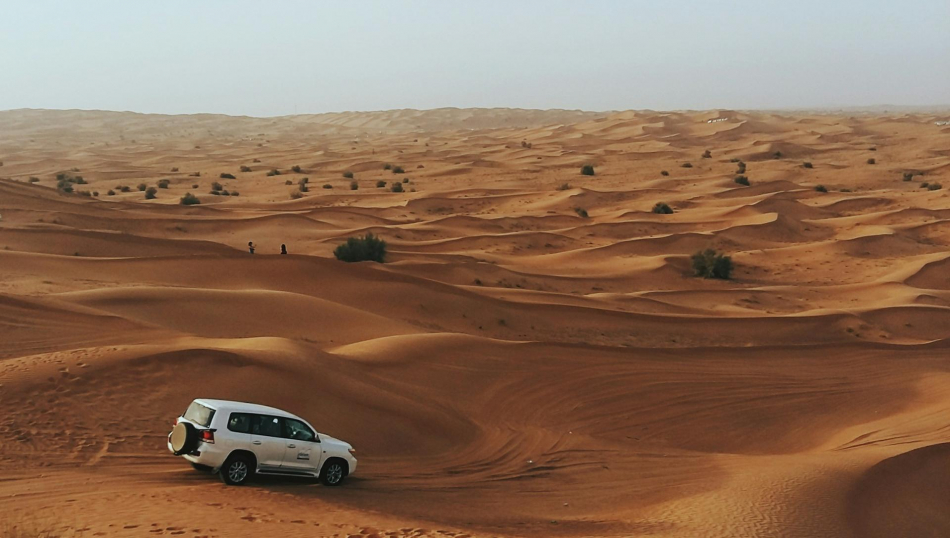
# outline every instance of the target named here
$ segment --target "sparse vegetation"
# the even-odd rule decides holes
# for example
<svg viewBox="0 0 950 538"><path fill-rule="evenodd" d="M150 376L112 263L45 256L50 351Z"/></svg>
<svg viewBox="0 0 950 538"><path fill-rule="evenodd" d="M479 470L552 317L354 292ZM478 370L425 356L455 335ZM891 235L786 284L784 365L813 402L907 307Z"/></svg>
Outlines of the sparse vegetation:
<svg viewBox="0 0 950 538"><path fill-rule="evenodd" d="M595 171L594 166L590 164L586 164L581 167L581 174L584 175L589 176L593 176L595 175Z"/></svg>
<svg viewBox="0 0 950 538"><path fill-rule="evenodd" d="M157 186L162 189L168 189L170 184L170 180L168 179L162 179L157 182Z"/></svg>
<svg viewBox="0 0 950 538"><path fill-rule="evenodd" d="M773 153L773 158L776 159L781 159L783 155L781 151L777 151Z"/></svg>
<svg viewBox="0 0 950 538"><path fill-rule="evenodd" d="M180 172L178 167L173 167L172 169L171 167L171 172L174 173Z"/></svg>
<svg viewBox="0 0 950 538"><path fill-rule="evenodd" d="M235 197L239 196L239 192L237 191L231 191L230 194L230 196Z"/></svg>
<svg viewBox="0 0 950 538"><path fill-rule="evenodd" d="M131 188L128 186L123 186L119 187L119 189L121 192L126 193L131 192Z"/></svg>
<svg viewBox="0 0 950 538"><path fill-rule="evenodd" d="M653 206L652 212L656 214L673 214L674 210L667 204L663 202L658 202Z"/></svg>
<svg viewBox="0 0 950 538"><path fill-rule="evenodd" d="M695 252L691 257L692 265L695 276L699 276L708 279L712 278L717 279L729 279L733 268L731 257L722 254L712 249Z"/></svg>
<svg viewBox="0 0 950 538"><path fill-rule="evenodd" d="M740 185L747 186L751 185L750 184L749 178L743 175L739 175L734 178L734 182Z"/></svg>
<svg viewBox="0 0 950 538"><path fill-rule="evenodd" d="M736 157L732 158L731 158L729 162L732 163L736 163L740 162L740 159Z"/></svg>
<svg viewBox="0 0 950 538"><path fill-rule="evenodd" d="M701 157L707 159L712 157L711 151L707 149L708 150L705 150Z"/></svg>
<svg viewBox="0 0 950 538"><path fill-rule="evenodd" d="M575 207L577 208L574 208L575 213L582 218L590 218L586 209L579 207Z"/></svg>
<svg viewBox="0 0 950 538"><path fill-rule="evenodd" d="M392 184L391 188L391 192L398 193L404 192L403 188L403 184L397 182Z"/></svg>
<svg viewBox="0 0 950 538"><path fill-rule="evenodd" d="M813 168L813 164L811 162L807 161L806 160L803 164L803 167L807 169L811 169Z"/></svg>
<svg viewBox="0 0 950 538"><path fill-rule="evenodd" d="M241 165L239 169L241 171L240 172L244 173L251 172L252 170L250 167L245 165Z"/></svg>
<svg viewBox="0 0 950 538"><path fill-rule="evenodd" d="M333 185L328 183L322 186L323 189L333 189Z"/></svg>
<svg viewBox="0 0 950 538"><path fill-rule="evenodd" d="M682 168L692 168L693 166L690 162L686 162L681 165Z"/></svg>
<svg viewBox="0 0 950 538"><path fill-rule="evenodd" d="M236 179L236 178L233 174L227 173L221 173L219 176L220 179Z"/></svg>
<svg viewBox="0 0 950 538"><path fill-rule="evenodd" d="M308 178L303 178L305 179L301 179L298 183L298 190L301 192L309 192L309 188L308 181L303 180Z"/></svg>
<svg viewBox="0 0 950 538"><path fill-rule="evenodd" d="M376 183L376 187L379 188L384 188L387 184L387 182L383 180L378 180Z"/></svg>
<svg viewBox="0 0 950 538"><path fill-rule="evenodd" d="M184 195L180 200L180 205L196 205L200 204L200 200L196 196L189 192Z"/></svg>
<svg viewBox="0 0 950 538"><path fill-rule="evenodd" d="M744 174L746 171L746 165L743 161L739 161L737 164L737 174Z"/></svg>
<svg viewBox="0 0 950 538"><path fill-rule="evenodd" d="M392 165L388 163L387 163L383 165L383 170L390 170L392 169Z"/></svg>
<svg viewBox="0 0 950 538"><path fill-rule="evenodd" d="M927 187L927 189L931 191L940 190L943 186L939 183L930 183Z"/></svg>
<svg viewBox="0 0 950 538"><path fill-rule="evenodd" d="M396 166L392 167L392 173L397 174L401 174L405 173L404 169L400 166Z"/></svg>
<svg viewBox="0 0 950 538"><path fill-rule="evenodd" d="M814 187L814 190L821 193L827 193L828 191L826 187L822 185L818 185Z"/></svg>
<svg viewBox="0 0 950 538"><path fill-rule="evenodd" d="M145 192L145 199L155 199L158 191L156 187L148 187L146 191Z"/></svg>
<svg viewBox="0 0 950 538"><path fill-rule="evenodd" d="M223 185L216 181L212 183L211 187L212 191L219 191L223 190Z"/></svg>
<svg viewBox="0 0 950 538"><path fill-rule="evenodd" d="M299 199L303 197L303 193L299 190L295 190L290 193L291 200L292 199Z"/></svg>
<svg viewBox="0 0 950 538"><path fill-rule="evenodd" d="M35 177L31 176L28 181L30 182L28 183L36 183L40 181L41 180L37 177Z"/></svg>
<svg viewBox="0 0 950 538"><path fill-rule="evenodd" d="M192 187L193 188L195 189L199 188L199 184L193 184Z"/></svg>
<svg viewBox="0 0 950 538"><path fill-rule="evenodd" d="M359 185L357 181L356 182L355 180L350 182L350 189L353 190L357 190L359 189Z"/></svg>
<svg viewBox="0 0 950 538"><path fill-rule="evenodd" d="M571 189L571 185L568 183L564 183L559 186L558 186L556 190L561 191L565 191Z"/></svg>
<svg viewBox="0 0 950 538"><path fill-rule="evenodd" d="M147 184L143 183L140 183L137 187L137 188L140 192L144 192L148 187Z"/></svg>
<svg viewBox="0 0 950 538"><path fill-rule="evenodd" d="M285 185L292 185L293 183L293 181L289 179L288 179L286 180L285 181Z"/></svg>
<svg viewBox="0 0 950 538"><path fill-rule="evenodd" d="M107 191L107 195L110 196L114 196L116 194L115 191L110 189L110 190Z"/></svg>
<svg viewBox="0 0 950 538"><path fill-rule="evenodd" d="M871 158L867 159L867 165L872 165L876 164L876 159L875 158Z"/></svg>
<svg viewBox="0 0 950 538"><path fill-rule="evenodd" d="M344 171L342 174L343 177L347 179L353 179L354 175L352 171Z"/></svg>
<svg viewBox="0 0 950 538"><path fill-rule="evenodd" d="M339 245L334 251L334 256L339 260L346 262L372 261L380 263L384 263L386 252L386 242L375 235L371 233L367 233L364 237L351 237L347 239L346 243Z"/></svg>
<svg viewBox="0 0 950 538"><path fill-rule="evenodd" d="M920 184L920 188L927 188L929 187L929 183L927 182L923 182Z"/></svg>
<svg viewBox="0 0 950 538"><path fill-rule="evenodd" d="M280 172L276 168L269 171L268 171L266 175L269 177L280 175Z"/></svg>
<svg viewBox="0 0 950 538"><path fill-rule="evenodd" d="M908 182L913 180L914 173L910 172L904 172L903 175L903 181Z"/></svg>
<svg viewBox="0 0 950 538"><path fill-rule="evenodd" d="M200 171L196 172L194 172L188 175L191 177L200 177L201 175Z"/></svg>
<svg viewBox="0 0 950 538"><path fill-rule="evenodd" d="M295 165L290 169L295 173L302 173L302 169L299 165Z"/></svg>

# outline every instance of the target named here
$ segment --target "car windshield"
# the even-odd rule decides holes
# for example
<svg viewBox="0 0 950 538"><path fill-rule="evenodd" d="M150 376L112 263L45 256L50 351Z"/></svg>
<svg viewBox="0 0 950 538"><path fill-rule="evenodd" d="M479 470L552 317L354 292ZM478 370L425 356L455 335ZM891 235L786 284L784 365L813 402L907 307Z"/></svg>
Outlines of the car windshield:
<svg viewBox="0 0 950 538"><path fill-rule="evenodd" d="M192 423L206 427L210 425L215 412L215 410L196 402L192 402L184 414L183 417Z"/></svg>

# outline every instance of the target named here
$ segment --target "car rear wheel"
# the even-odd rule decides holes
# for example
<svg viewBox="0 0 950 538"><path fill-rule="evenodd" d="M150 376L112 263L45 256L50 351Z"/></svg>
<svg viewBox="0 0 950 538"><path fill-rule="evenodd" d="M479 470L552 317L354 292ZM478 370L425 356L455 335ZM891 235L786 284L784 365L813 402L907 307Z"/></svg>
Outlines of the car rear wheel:
<svg viewBox="0 0 950 538"><path fill-rule="evenodd" d="M320 479L323 484L327 486L337 486L341 484L347 473L347 467L346 463L338 459L331 459L325 463L320 474Z"/></svg>
<svg viewBox="0 0 950 538"><path fill-rule="evenodd" d="M242 454L231 455L219 471L219 475L224 483L230 485L243 485L251 478L254 472L253 463L250 457Z"/></svg>

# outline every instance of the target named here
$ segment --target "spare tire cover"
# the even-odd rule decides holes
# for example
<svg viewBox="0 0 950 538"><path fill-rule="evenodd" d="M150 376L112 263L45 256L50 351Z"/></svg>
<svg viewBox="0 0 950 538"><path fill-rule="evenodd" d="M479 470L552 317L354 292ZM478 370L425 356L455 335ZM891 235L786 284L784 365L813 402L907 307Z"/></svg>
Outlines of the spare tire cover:
<svg viewBox="0 0 950 538"><path fill-rule="evenodd" d="M171 444L175 455L188 454L196 449L198 442L198 437L196 429L191 423L182 421L178 423L173 429L171 435Z"/></svg>

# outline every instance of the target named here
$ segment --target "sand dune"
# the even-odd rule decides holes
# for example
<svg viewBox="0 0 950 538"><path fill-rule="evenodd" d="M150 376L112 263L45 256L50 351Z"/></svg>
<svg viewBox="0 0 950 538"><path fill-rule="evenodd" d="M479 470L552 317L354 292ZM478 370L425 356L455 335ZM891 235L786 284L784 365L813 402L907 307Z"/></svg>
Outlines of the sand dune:
<svg viewBox="0 0 950 538"><path fill-rule="evenodd" d="M441 109L329 114L270 118L25 110L0 112L0 471L0 516L11 521L23 514L89 535L456 537L470 536L861 537L950 535L946 511L950 397L950 205L946 189L921 188L922 182L950 185L950 131L933 125L930 116L775 114L727 110L696 112L615 112ZM343 489L274 478L232 489L169 456L163 443L171 422L196 397L234 398L287 408L357 447L362 467ZM346 238L369 231L388 241L388 264L344 264L331 254ZM731 254L736 268L730 281L695 278L689 256L709 247ZM84 177L70 195L57 190L56 174ZM735 184L736 158L746 161L750 187ZM151 201L136 186L170 180ZM239 196L211 195L213 182ZM670 204L673 214L653 214L657 202ZM179 205L188 191L202 204ZM594 164L595 176L580 175L582 164ZM293 200L303 177L310 188Z"/></svg>

